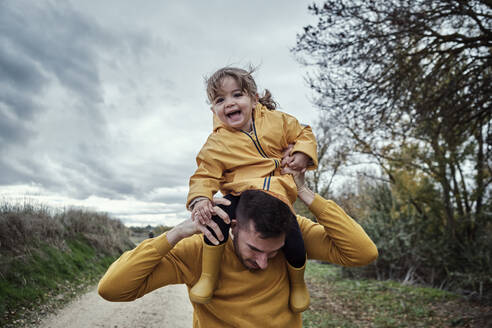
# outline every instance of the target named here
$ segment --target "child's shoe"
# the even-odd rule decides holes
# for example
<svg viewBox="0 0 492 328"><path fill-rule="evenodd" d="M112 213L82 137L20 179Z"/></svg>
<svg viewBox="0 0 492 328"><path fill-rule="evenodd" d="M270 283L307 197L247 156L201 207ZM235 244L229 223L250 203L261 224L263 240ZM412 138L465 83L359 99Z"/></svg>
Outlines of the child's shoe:
<svg viewBox="0 0 492 328"><path fill-rule="evenodd" d="M191 288L189 295L192 302L203 304L210 302L217 284L220 270L220 266L223 253L225 247L225 243L215 246L208 245L203 241L202 270L200 280Z"/></svg>
<svg viewBox="0 0 492 328"><path fill-rule="evenodd" d="M308 308L310 303L310 297L309 292L306 285L304 281L304 274L306 263L300 268L296 268L287 263L288 272L290 281L290 297L289 302L291 310L296 313L302 312Z"/></svg>

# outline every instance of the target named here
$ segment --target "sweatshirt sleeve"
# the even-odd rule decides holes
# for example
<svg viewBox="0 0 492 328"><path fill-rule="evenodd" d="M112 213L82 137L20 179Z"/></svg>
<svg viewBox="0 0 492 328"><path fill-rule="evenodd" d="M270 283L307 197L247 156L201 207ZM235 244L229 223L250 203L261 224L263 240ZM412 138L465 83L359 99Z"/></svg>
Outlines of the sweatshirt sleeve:
<svg viewBox="0 0 492 328"><path fill-rule="evenodd" d="M308 167L308 169L316 169L318 165L317 148L317 144L316 139L312 130L309 125L304 125L300 124L296 118L290 115L284 113L284 128L287 134L287 143L295 143L291 153L297 152L301 152L305 154L311 158L312 162Z"/></svg>
<svg viewBox="0 0 492 328"><path fill-rule="evenodd" d="M366 265L374 261L378 257L378 252L376 246L359 224L351 218L333 201L327 200L316 194L315 198L310 207L311 212L316 216L318 223L313 222L309 219L298 216L298 220L303 236L308 257L311 259L316 259L345 266L361 266Z"/></svg>
<svg viewBox="0 0 492 328"><path fill-rule="evenodd" d="M223 163L219 160L221 157L218 153L222 146L213 138L209 137L196 158L197 168L193 175L190 177L189 186L189 191L186 206L188 209L191 202L198 197L205 197L211 200L217 191L219 190L224 168Z"/></svg>
<svg viewBox="0 0 492 328"><path fill-rule="evenodd" d="M132 301L156 289L166 285L183 283L188 284L192 284L199 278L192 272L200 272L196 266L196 258L197 254L201 254L201 243L199 238L187 238L182 240L172 248L167 239L166 234L163 234L155 238L148 239L139 244L135 249L123 253L109 268L98 284L98 292L105 300L119 302Z"/></svg>

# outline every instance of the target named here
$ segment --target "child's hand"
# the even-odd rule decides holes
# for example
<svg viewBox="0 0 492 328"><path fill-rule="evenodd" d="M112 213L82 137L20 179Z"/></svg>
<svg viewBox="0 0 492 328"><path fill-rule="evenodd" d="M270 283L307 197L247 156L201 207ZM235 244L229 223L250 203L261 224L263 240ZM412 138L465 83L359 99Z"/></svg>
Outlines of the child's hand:
<svg viewBox="0 0 492 328"><path fill-rule="evenodd" d="M199 201L194 205L192 213L192 220L194 221L198 220L202 225L206 225L210 222L212 215L213 210L213 206L212 202L208 199L204 199Z"/></svg>
<svg viewBox="0 0 492 328"><path fill-rule="evenodd" d="M305 176L305 169L304 171L291 169L289 166L286 166L282 168L281 173L284 174L291 174L293 178L297 188L299 190L306 187Z"/></svg>
<svg viewBox="0 0 492 328"><path fill-rule="evenodd" d="M294 170L302 172L305 172L309 162L310 158L310 157L305 154L301 152L296 152L291 156L290 156L288 161L287 162L288 167Z"/></svg>

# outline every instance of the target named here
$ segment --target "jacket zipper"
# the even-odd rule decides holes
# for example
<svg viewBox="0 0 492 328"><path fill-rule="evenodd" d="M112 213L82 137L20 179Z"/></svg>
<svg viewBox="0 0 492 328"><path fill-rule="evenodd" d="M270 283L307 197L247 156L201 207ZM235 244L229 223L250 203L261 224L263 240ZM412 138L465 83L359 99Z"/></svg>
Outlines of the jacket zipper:
<svg viewBox="0 0 492 328"><path fill-rule="evenodd" d="M269 158L266 154L261 146L260 142L257 135L256 130L254 116L252 119L253 130L255 137L254 139L248 132L247 132L243 130L240 131L242 132L248 136L252 141L260 155L265 158ZM268 190L270 189L270 185L271 177L273 176L273 172L271 172L268 177L264 178L263 190ZM275 169L277 169L280 165L279 161L275 159L273 159L275 164Z"/></svg>

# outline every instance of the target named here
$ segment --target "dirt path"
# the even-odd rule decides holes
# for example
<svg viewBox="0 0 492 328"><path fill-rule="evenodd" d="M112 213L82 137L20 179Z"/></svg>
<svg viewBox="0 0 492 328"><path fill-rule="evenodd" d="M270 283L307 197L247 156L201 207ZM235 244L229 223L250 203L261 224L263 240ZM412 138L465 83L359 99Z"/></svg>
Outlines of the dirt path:
<svg viewBox="0 0 492 328"><path fill-rule="evenodd" d="M155 328L159 327L186 328L192 327L192 306L188 298L186 287L182 285L172 285L156 290L133 302L115 303L106 301L97 294L96 288L78 298L57 313L46 318L36 327L43 328L70 328L95 327L122 328Z"/></svg>

